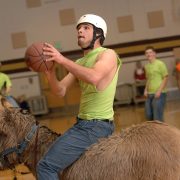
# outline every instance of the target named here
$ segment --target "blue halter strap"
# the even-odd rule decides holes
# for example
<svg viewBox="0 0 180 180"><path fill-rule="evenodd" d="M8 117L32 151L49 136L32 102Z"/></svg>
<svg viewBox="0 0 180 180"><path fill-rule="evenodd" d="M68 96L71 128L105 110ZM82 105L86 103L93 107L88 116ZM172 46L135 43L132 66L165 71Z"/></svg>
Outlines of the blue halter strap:
<svg viewBox="0 0 180 180"><path fill-rule="evenodd" d="M34 124L31 129L31 130L25 137L18 145L19 146L16 146L9 148L5 150L0 153L0 161L2 164L6 164L6 163L10 164L11 163L5 161L8 161L7 155L8 155L15 152L18 156L21 155L27 146L29 142L30 142L38 127L38 125Z"/></svg>

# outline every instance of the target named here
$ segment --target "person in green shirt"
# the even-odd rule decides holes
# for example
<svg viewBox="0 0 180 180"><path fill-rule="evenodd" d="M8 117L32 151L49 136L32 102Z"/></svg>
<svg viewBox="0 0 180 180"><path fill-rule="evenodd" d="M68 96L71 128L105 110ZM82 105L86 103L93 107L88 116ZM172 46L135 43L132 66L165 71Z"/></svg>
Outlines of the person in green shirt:
<svg viewBox="0 0 180 180"><path fill-rule="evenodd" d="M69 73L60 81L57 80L54 70L45 72L50 85L53 92L59 96L63 97L75 81L78 81L81 91L80 105L79 112L77 116L77 123L62 135L57 140L48 151L46 155L41 159L37 166L37 175L39 180L55 180L59 179L58 172L60 172L79 158L84 151L86 151L89 146L97 142L99 138L108 137L114 131L113 114L114 116L113 104L116 88L121 61L114 50L102 47L102 45L106 37L107 31L107 27L106 23L102 17L92 14L86 14L81 17L77 23L76 30L77 28L77 34L78 44L82 49L84 56L75 62L65 57L50 44L45 43L44 54L49 57L46 61L54 61L67 69Z"/></svg>
<svg viewBox="0 0 180 180"><path fill-rule="evenodd" d="M4 73L0 72L0 95L5 98L10 105L12 105L12 107L19 107L19 105L12 95L10 94L12 86L12 83L8 75ZM1 68L1 64L0 62L0 66Z"/></svg>
<svg viewBox="0 0 180 180"><path fill-rule="evenodd" d="M1 95L9 95L10 93L12 84L10 79L9 76L4 73L0 72L0 91Z"/></svg>
<svg viewBox="0 0 180 180"><path fill-rule="evenodd" d="M168 79L168 71L166 66L164 62L156 58L156 54L155 50L152 46L148 46L145 50L145 54L149 62L145 65L146 79L147 77L146 85L145 89L144 94L147 98L145 104L145 110L146 118L149 120L156 120L163 121L163 116L166 100L166 87Z"/></svg>

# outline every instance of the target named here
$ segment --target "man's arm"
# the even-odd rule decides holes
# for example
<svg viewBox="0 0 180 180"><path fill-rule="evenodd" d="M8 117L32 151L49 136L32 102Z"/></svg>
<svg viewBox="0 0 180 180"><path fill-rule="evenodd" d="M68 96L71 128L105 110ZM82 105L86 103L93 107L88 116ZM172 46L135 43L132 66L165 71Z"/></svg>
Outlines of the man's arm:
<svg viewBox="0 0 180 180"><path fill-rule="evenodd" d="M147 97L148 95L148 81L147 79L144 91L144 96Z"/></svg>
<svg viewBox="0 0 180 180"><path fill-rule="evenodd" d="M116 53L112 50L109 49L101 53L101 54L98 58L94 67L90 68L84 67L80 65L79 65L65 57L60 53L51 45L47 44L47 46L43 49L45 50L44 55L50 56L52 58L48 58L47 61L55 61L63 66L72 74L78 79L79 79L88 83L90 83L96 86L97 86L102 79L108 74L112 71L113 68L117 67L117 60L116 62L117 57Z"/></svg>
<svg viewBox="0 0 180 180"><path fill-rule="evenodd" d="M46 75L50 86L53 93L61 97L64 97L67 91L76 80L76 78L70 73L69 73L60 81L57 80L56 75L54 70L50 72L50 71L45 72Z"/></svg>
<svg viewBox="0 0 180 180"><path fill-rule="evenodd" d="M167 84L168 79L168 75L166 75L163 79L161 84L158 90L155 95L155 98L159 98L162 92L166 86Z"/></svg>

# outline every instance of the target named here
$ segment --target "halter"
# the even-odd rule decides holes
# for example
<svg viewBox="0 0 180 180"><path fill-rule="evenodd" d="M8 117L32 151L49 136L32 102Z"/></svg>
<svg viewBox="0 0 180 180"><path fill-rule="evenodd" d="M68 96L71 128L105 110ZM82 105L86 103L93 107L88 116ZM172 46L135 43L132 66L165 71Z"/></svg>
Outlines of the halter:
<svg viewBox="0 0 180 180"><path fill-rule="evenodd" d="M14 153L14 152L18 155L16 156L20 156L23 152L31 140L36 131L39 126L35 124L34 124L31 129L31 130L20 143L16 146L6 149L0 153L0 162L2 165L6 165L11 169L12 169L15 167L11 164L10 163L7 156L10 154Z"/></svg>

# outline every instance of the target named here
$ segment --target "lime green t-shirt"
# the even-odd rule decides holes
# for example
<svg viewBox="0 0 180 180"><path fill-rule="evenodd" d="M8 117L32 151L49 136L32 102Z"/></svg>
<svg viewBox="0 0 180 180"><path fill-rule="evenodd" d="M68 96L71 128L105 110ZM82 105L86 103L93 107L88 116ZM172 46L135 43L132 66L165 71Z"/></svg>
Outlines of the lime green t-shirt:
<svg viewBox="0 0 180 180"><path fill-rule="evenodd" d="M157 59L154 62L150 63L148 63L145 67L146 75L148 86L147 88L148 94L152 94L156 93L156 92L159 88L161 84L164 77L168 75L168 71L166 66L165 63ZM166 89L165 89L161 92L166 92Z"/></svg>
<svg viewBox="0 0 180 180"><path fill-rule="evenodd" d="M12 85L11 81L8 75L5 74L0 72L0 91L1 91L4 85L5 82L6 84L6 86L9 87Z"/></svg>
<svg viewBox="0 0 180 180"><path fill-rule="evenodd" d="M118 77L118 72L121 65L121 61L117 54L117 62L118 66L117 70L113 79L110 83L104 90L100 91L98 91L94 85L87 83L83 81L79 80L81 91L80 108L78 116L80 118L88 120L95 119L109 119L113 120L114 111L113 110L113 104L116 88ZM76 61L76 63L85 67L87 67L91 68L96 63L96 59L99 54L107 49L102 47L98 47L100 48L95 49L82 58Z"/></svg>

